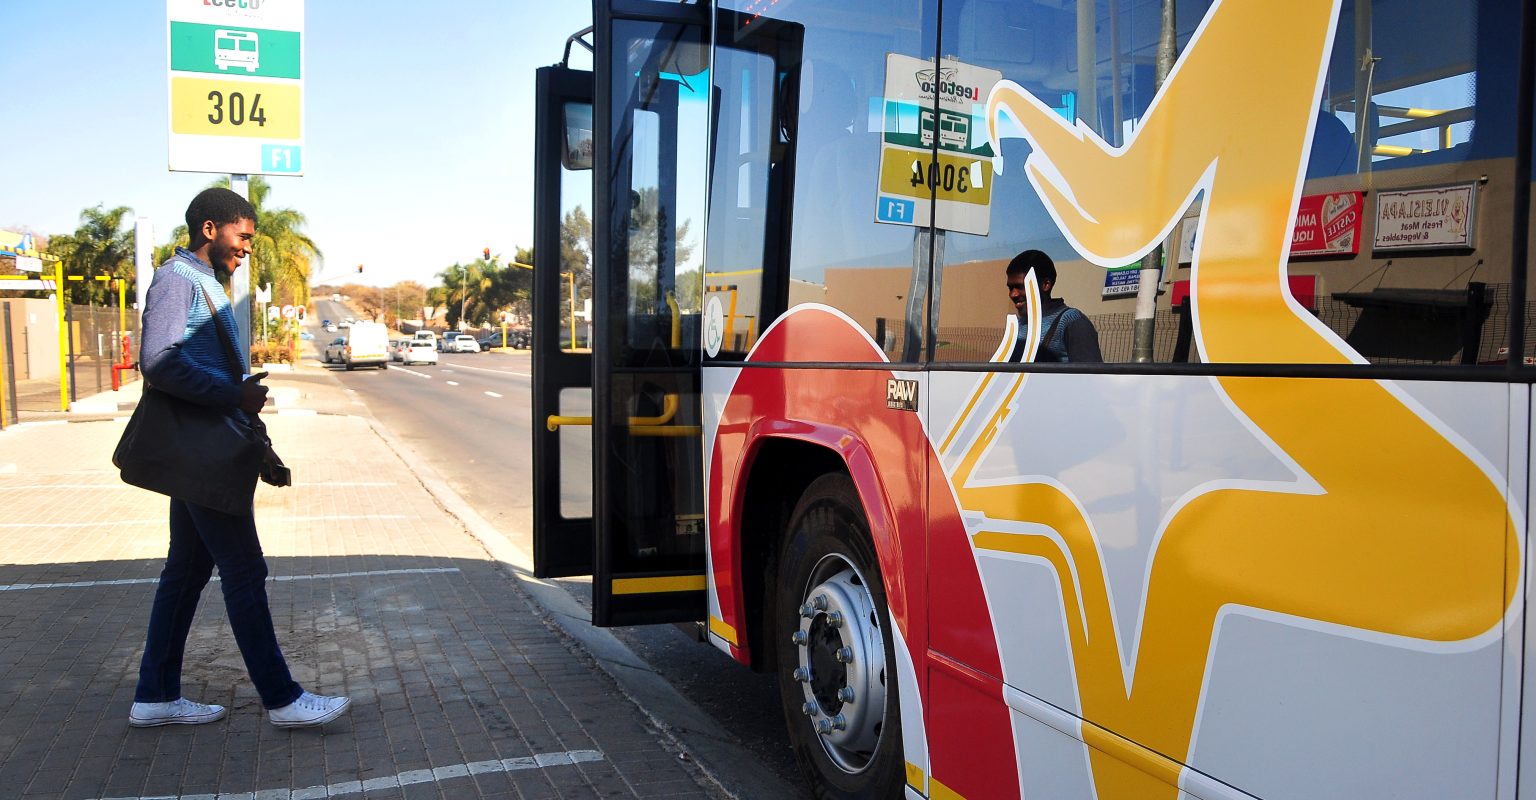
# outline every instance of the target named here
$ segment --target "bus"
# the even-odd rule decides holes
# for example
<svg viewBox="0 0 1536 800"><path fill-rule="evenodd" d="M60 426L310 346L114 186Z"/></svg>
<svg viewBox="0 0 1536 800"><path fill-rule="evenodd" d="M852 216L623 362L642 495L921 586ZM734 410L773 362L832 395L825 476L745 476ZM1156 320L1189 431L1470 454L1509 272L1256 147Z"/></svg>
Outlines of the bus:
<svg viewBox="0 0 1536 800"><path fill-rule="evenodd" d="M1513 798L1536 779L1536 737L1524 737L1529 604L1532 395L1536 361L1531 280L1533 15L1531 0L898 0L595 1L593 26L566 42L566 60L537 72L534 367L535 559L539 576L592 575L595 625L699 621L710 643L747 667L776 675L790 742L818 798ZM590 347L559 337L590 299ZM923 121L954 116L967 140L936 141ZM591 70L570 65L573 46L591 50Z"/></svg>

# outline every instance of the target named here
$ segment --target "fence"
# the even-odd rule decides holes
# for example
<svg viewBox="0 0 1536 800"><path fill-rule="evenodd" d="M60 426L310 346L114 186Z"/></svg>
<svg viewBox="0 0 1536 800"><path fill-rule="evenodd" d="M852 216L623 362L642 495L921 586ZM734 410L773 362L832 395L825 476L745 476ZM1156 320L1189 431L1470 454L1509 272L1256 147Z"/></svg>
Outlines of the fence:
<svg viewBox="0 0 1536 800"><path fill-rule="evenodd" d="M1322 323L1373 364L1505 364L1512 293L1509 283L1475 285L1465 290L1401 291L1392 302L1350 302L1329 296L1317 297L1312 312ZM1155 314L1153 362L1201 361L1198 347L1192 341L1192 325L1180 310L1159 310ZM988 361L1000 344L1001 328L940 328L936 358L942 362ZM1134 319L1133 313L1091 315L1105 363L1123 363L1131 360ZM1525 304L1527 338L1525 355L1529 360L1536 352L1536 303ZM1187 326L1181 343L1180 325ZM1475 352L1466 352L1475 340Z"/></svg>
<svg viewBox="0 0 1536 800"><path fill-rule="evenodd" d="M66 306L67 350L61 360L59 349L59 321L51 303L0 300L0 373L4 394L0 424L15 424L23 415L63 411L66 399L73 402L113 388L113 365L123 362L123 335L118 308L94 306ZM127 313L127 331L130 338L128 362L137 362L139 335L137 313ZM138 379L136 370L118 370L119 379L126 382ZM61 362L69 383L67 393L61 391Z"/></svg>

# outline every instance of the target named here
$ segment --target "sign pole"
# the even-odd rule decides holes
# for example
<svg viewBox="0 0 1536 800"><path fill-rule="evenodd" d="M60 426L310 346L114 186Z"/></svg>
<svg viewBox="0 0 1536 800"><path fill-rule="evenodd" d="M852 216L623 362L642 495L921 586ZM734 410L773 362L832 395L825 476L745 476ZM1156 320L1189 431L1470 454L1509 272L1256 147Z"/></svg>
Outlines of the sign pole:
<svg viewBox="0 0 1536 800"><path fill-rule="evenodd" d="M71 390L70 373L72 366L69 362L70 341L71 337L66 318L66 308L64 292L66 286L62 260L55 262L55 289L56 311L60 326L59 335L60 371L60 410L68 412Z"/></svg>
<svg viewBox="0 0 1536 800"><path fill-rule="evenodd" d="M231 309L237 326L237 344L242 357L248 359L251 345L251 328L250 313L251 307L250 284L250 259L249 254L232 275L230 286ZM249 176L245 174L230 174L230 187L243 198L249 200Z"/></svg>

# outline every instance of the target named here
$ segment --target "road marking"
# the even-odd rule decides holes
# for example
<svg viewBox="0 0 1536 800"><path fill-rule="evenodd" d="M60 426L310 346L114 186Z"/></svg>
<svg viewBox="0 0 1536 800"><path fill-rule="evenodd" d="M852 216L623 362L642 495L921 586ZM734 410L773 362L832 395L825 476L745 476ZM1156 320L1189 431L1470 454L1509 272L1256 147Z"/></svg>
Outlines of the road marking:
<svg viewBox="0 0 1536 800"><path fill-rule="evenodd" d="M542 754L526 757L472 762L428 769L410 770L387 776L361 781L356 780L294 789L261 790L254 793L221 793L216 796L221 800L253 800L259 796L263 800L320 800L341 795L360 794L385 789L399 789L413 784L438 783L451 779L484 774L507 773L600 761L605 758L599 750L575 750ZM215 797L211 794L185 795L170 795L106 798L102 800L190 800Z"/></svg>
<svg viewBox="0 0 1536 800"><path fill-rule="evenodd" d="M418 377L427 379L431 379L433 376L425 373L412 370L403 366L392 367L392 371L401 372Z"/></svg>
<svg viewBox="0 0 1536 800"><path fill-rule="evenodd" d="M446 382L448 386L457 386L461 385L457 382L451 380Z"/></svg>
<svg viewBox="0 0 1536 800"><path fill-rule="evenodd" d="M404 568L398 569L305 575L280 575L268 577L267 581L295 581L394 575L460 573L462 571L458 568ZM0 585L0 591L16 591L36 589L77 588L124 585L153 584L158 582L158 578L139 578L96 581L82 581L55 583L43 583ZM209 581L215 582L221 579L214 575Z"/></svg>
<svg viewBox="0 0 1536 800"><path fill-rule="evenodd" d="M504 395L492 391L485 391L484 394L490 397L495 398L502 398Z"/></svg>
<svg viewBox="0 0 1536 800"><path fill-rule="evenodd" d="M0 491L15 490L60 489L116 489L137 488L125 483L113 483L109 484L40 484L9 486L0 486Z"/></svg>
<svg viewBox="0 0 1536 800"><path fill-rule="evenodd" d="M130 526L137 525L166 524L166 518L154 519L110 520L51 523L0 523L0 528L86 528L106 526ZM276 524L288 522L305 522L351 520L400 520L414 518L406 515L394 514L363 514L359 515L335 515L289 516L276 517L261 515L257 515L258 521L267 524Z"/></svg>
<svg viewBox="0 0 1536 800"><path fill-rule="evenodd" d="M531 379L531 375L527 373L509 370L501 370L460 364L458 368L471 370L512 376L525 379Z"/></svg>

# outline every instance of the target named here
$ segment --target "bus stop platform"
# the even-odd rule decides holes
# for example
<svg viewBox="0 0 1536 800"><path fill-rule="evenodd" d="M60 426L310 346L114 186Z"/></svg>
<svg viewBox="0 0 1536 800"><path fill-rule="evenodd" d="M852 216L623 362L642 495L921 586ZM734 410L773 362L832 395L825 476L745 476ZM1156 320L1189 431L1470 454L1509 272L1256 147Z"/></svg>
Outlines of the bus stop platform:
<svg viewBox="0 0 1536 800"><path fill-rule="evenodd" d="M296 679L312 692L351 696L350 714L319 729L283 730L268 724L229 629L216 579L206 590L187 645L183 695L230 709L226 719L206 725L132 729L127 723L149 611L167 544L167 499L121 483L109 460L134 398L114 397L115 413L30 422L0 430L0 737L0 796L8 798L145 798L275 800L318 798L699 798L727 796L668 735L661 731L527 593L532 578L518 572L506 541L489 541L430 492L419 466L405 462L373 420L352 414L335 381L298 384L278 373L267 381L288 399L264 415L278 449L295 473L294 487L257 489L255 514L272 575L268 589L278 637Z"/></svg>

